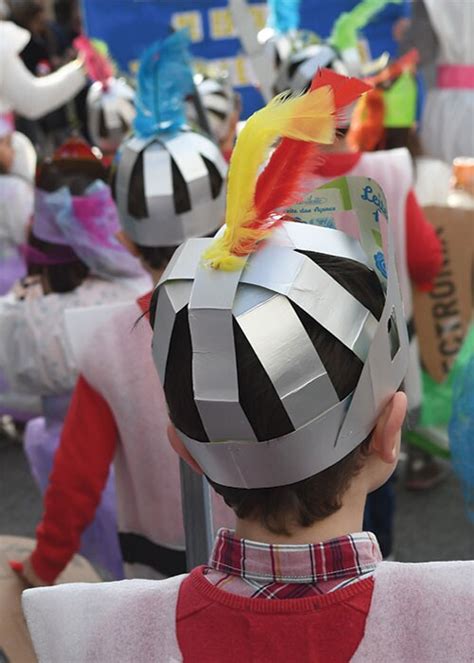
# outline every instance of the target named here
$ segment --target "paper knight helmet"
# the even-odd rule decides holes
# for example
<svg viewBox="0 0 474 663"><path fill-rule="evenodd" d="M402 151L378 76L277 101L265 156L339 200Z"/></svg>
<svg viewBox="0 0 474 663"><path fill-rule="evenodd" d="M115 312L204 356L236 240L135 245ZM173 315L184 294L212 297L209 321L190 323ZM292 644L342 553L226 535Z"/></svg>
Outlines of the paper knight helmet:
<svg viewBox="0 0 474 663"><path fill-rule="evenodd" d="M283 60L278 68L274 83L274 92L278 93L288 89L292 91L306 90L309 86L313 77L319 68L331 68L338 73L360 77L364 75L366 70L376 71L385 66L388 60L388 54L384 54L376 60L371 60L366 44L363 48L357 33L389 2L396 2L400 0L363 0L350 11L342 13L334 24L331 34L327 40L318 44L301 44L300 34L305 34L297 32L290 39L292 46L289 56Z"/></svg>
<svg viewBox="0 0 474 663"><path fill-rule="evenodd" d="M146 50L142 57L138 74L137 113L134 125L135 134L123 143L117 158L114 188L122 226L132 240L141 246L177 246L187 238L209 235L222 225L224 216L226 163L217 146L209 139L185 126L185 97L193 91L192 73L189 66L188 41L186 33L181 31L173 34L162 42L155 43Z"/></svg>
<svg viewBox="0 0 474 663"><path fill-rule="evenodd" d="M87 107L87 120L89 133L93 143L105 153L115 152L123 139L130 130L135 115L134 100L135 93L125 80L114 76L114 66L110 58L107 44L99 40L90 40L85 35L81 35L74 40L74 46L81 54L84 59L89 78L94 81L88 91L86 103Z"/></svg>
<svg viewBox="0 0 474 663"><path fill-rule="evenodd" d="M134 103L135 91L121 78L110 77L107 82L96 81L90 86L87 96L87 118L89 134L93 142L105 153L115 152L126 135L130 132L135 114L135 108Z"/></svg>
<svg viewBox="0 0 474 663"><path fill-rule="evenodd" d="M233 117L238 106L238 98L232 87L228 78L222 77L217 78L198 75L194 78L203 108L206 113L212 135L218 141L225 141L231 129L232 121ZM193 104L187 103L187 119L193 125L199 124L195 108Z"/></svg>
<svg viewBox="0 0 474 663"><path fill-rule="evenodd" d="M278 97L249 119L236 144L229 173L225 229L214 239L191 239L178 249L162 277L156 292L156 325L153 343L154 358L178 435L208 477L221 485L243 488L275 487L301 481L340 461L370 434L383 407L398 389L406 373L408 344L384 194L374 180L343 178L314 192L298 205L314 155L314 142L329 143L334 139L335 119L342 99L349 104L364 90L353 78L333 89L321 74L309 93L296 97ZM361 302L312 259L313 252L347 259L363 265L386 298L379 321ZM329 373L306 328L311 325L319 325L364 365L354 390L340 399ZM258 387L252 389L257 373L268 383L274 405L269 413L266 432L257 426L256 417L262 405ZM343 215L335 215L335 228L317 227L319 209L328 207L328 202ZM237 349L246 348L253 368L250 373ZM282 139L264 169L260 171L277 136ZM283 423L283 432L272 434L276 412ZM194 420L193 428L180 424L178 419ZM173 403L171 383L179 385ZM287 221L289 215L308 222ZM358 218L346 213L353 207ZM298 162L300 169L287 168Z"/></svg>

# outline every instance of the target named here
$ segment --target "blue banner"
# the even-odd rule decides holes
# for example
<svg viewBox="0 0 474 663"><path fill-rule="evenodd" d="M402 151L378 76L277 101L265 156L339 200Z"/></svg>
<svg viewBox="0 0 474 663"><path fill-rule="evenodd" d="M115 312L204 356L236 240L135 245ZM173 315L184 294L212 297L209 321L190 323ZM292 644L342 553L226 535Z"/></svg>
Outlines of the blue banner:
<svg viewBox="0 0 474 663"><path fill-rule="evenodd" d="M255 79L250 65L243 53L239 40L236 35L231 16L224 0L82 0L87 36L104 40L108 45L113 57L124 72L134 72L141 53L150 43L169 34L170 29L189 28L192 44L192 50L199 68L199 61L216 61L216 65L228 70L233 83L241 92L243 100L243 118L262 105L262 99L255 85ZM357 5L355 0L301 0L301 28L312 30L323 37L327 37L335 20L342 11L346 11ZM393 22L406 14L406 3L401 5L389 5L366 29L363 34L369 41L374 58L386 50L393 54L397 50L391 34ZM267 7L261 0L249 0L258 29L265 27Z"/></svg>

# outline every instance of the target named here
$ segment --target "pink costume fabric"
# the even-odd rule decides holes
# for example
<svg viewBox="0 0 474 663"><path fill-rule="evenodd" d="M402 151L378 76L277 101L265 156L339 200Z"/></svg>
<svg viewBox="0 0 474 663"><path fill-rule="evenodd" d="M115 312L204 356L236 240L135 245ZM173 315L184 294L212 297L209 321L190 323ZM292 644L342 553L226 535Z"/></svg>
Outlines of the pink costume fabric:
<svg viewBox="0 0 474 663"><path fill-rule="evenodd" d="M51 254L43 254L43 264L62 264L71 252L83 261L95 275L108 279L120 277L131 277L144 274L139 262L121 245L116 236L120 228L116 206L111 196L110 188L102 181L98 180L90 185L84 196L72 196L66 186L52 193L37 190L36 195L34 219L32 229L34 236L41 240L62 246ZM40 261L37 248L35 252L27 251L27 257L31 262Z"/></svg>

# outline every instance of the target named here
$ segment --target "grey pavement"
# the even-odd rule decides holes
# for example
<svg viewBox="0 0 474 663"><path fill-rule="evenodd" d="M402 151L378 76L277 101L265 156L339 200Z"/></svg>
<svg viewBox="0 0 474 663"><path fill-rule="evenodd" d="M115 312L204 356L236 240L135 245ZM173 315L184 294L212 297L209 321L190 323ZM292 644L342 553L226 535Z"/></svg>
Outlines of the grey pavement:
<svg viewBox="0 0 474 663"><path fill-rule="evenodd" d="M397 483L398 500L395 530L395 556L397 560L417 562L433 560L474 559L474 527L466 517L459 484L451 470L445 482L430 491L414 493L405 490L402 482L403 468L402 462ZM30 474L21 444L8 442L0 439L0 534L6 534L32 537L41 514L41 500L39 492Z"/></svg>

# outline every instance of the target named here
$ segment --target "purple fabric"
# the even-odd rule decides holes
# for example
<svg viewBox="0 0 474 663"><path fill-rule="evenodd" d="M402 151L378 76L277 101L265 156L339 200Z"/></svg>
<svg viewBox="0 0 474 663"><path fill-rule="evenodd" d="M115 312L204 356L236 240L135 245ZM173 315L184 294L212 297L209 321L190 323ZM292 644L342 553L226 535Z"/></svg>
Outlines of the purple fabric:
<svg viewBox="0 0 474 663"><path fill-rule="evenodd" d="M106 278L142 276L143 271L138 260L130 255L118 240L116 236L120 228L116 206L111 196L110 188L102 181L96 180L87 190L84 196L72 196L66 186L52 193L37 190L35 198L35 212L31 231L38 239L70 248L89 268L93 274Z"/></svg>
<svg viewBox="0 0 474 663"><path fill-rule="evenodd" d="M117 528L115 489L113 470L111 470L101 501L96 511L95 519L82 535L80 553L85 557L110 579L124 579L124 573L122 559L118 541ZM24 447L29 463L31 471L43 495L48 485L49 476L53 466L54 455L59 444L63 422L53 420L47 422L44 417L37 417L28 423L25 432Z"/></svg>
<svg viewBox="0 0 474 663"><path fill-rule="evenodd" d="M10 256L1 258L0 271L0 295L4 295L9 292L14 284L15 283L26 275L26 270L25 263L21 255L17 252Z"/></svg>

